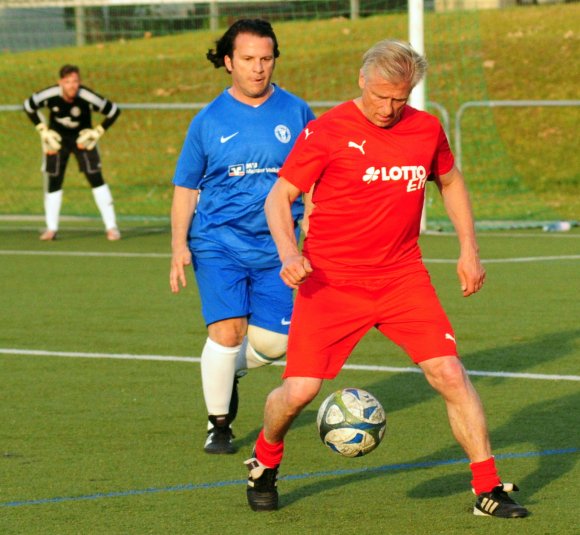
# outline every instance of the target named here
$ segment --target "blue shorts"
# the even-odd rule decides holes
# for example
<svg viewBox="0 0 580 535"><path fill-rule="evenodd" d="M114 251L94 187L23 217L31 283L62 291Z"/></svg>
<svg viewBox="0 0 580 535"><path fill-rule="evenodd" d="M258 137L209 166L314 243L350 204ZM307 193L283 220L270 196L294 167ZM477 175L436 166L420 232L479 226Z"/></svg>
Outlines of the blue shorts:
<svg viewBox="0 0 580 535"><path fill-rule="evenodd" d="M261 269L243 267L229 257L224 257L202 258L194 257L193 265L202 304L202 312L206 325L234 317L248 317L249 324L282 334L288 334L293 304L293 291L284 284L279 275L280 266Z"/></svg>

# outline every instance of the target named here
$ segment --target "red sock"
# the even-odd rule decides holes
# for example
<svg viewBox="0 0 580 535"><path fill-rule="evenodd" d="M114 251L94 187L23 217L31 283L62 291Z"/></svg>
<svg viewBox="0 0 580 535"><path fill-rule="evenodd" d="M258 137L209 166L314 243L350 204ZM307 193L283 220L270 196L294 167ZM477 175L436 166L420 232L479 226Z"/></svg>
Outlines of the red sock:
<svg viewBox="0 0 580 535"><path fill-rule="evenodd" d="M497 472L493 455L487 460L482 462L472 463L470 465L473 477L471 483L476 495L478 495L484 492L490 492L495 487L502 484Z"/></svg>
<svg viewBox="0 0 580 535"><path fill-rule="evenodd" d="M268 443L265 439L263 429L262 429L257 439L255 447L255 455L259 462L268 467L271 468L277 467L281 462L283 455L284 447L284 443L283 441L273 444Z"/></svg>

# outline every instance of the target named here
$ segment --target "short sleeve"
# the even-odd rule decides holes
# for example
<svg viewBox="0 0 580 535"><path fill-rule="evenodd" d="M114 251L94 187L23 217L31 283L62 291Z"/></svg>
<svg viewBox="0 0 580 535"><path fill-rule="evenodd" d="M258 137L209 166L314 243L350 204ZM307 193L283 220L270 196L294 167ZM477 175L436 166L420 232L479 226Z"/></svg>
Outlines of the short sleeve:
<svg viewBox="0 0 580 535"><path fill-rule="evenodd" d="M327 165L329 160L329 147L326 136L321 127L319 121L315 120L308 123L300 135L278 174L304 192L308 192L314 183L319 179Z"/></svg>
<svg viewBox="0 0 580 535"><path fill-rule="evenodd" d="M185 187L192 189L199 189L201 179L203 178L205 172L207 159L203 149L203 142L201 138L201 129L196 117L191 123L187 134L177 163L173 180L173 185Z"/></svg>
<svg viewBox="0 0 580 535"><path fill-rule="evenodd" d="M454 157L452 152L446 135L441 125L439 125L439 132L436 151L433 162L432 173L437 176L443 175L451 171L454 165Z"/></svg>

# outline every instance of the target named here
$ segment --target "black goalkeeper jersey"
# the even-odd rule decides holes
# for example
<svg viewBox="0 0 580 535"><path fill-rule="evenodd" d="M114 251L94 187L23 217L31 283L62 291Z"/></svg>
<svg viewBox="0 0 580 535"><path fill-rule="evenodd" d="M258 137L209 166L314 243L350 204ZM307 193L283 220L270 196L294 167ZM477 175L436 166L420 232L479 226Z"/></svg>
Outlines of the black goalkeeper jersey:
<svg viewBox="0 0 580 535"><path fill-rule="evenodd" d="M67 102L62 96L62 89L58 84L35 93L24 102L24 109L34 125L38 125L42 120L40 108L47 107L50 111L49 128L56 131L64 138L76 138L81 130L92 127L91 112L96 111L106 116L102 125L105 130L112 125L120 114L120 110L117 105L96 93L90 89L81 85L77 94L72 102Z"/></svg>

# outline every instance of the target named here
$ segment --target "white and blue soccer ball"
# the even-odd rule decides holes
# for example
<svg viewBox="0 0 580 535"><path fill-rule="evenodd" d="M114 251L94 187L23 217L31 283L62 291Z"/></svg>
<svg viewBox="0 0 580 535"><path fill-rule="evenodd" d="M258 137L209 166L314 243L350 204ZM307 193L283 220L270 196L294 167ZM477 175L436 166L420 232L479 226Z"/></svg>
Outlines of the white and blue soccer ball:
<svg viewBox="0 0 580 535"><path fill-rule="evenodd" d="M386 414L381 404L370 392L357 388L346 388L330 394L323 402L318 411L317 420L318 431L323 442L333 451L346 457L357 457L366 455L375 449L383 439L386 428Z"/></svg>

